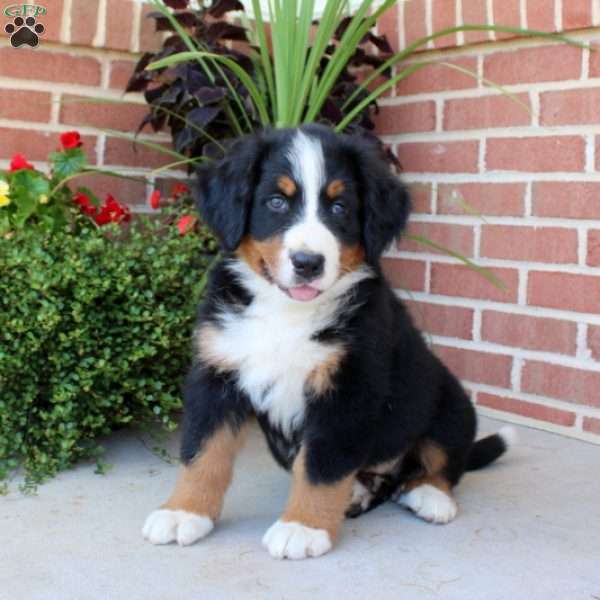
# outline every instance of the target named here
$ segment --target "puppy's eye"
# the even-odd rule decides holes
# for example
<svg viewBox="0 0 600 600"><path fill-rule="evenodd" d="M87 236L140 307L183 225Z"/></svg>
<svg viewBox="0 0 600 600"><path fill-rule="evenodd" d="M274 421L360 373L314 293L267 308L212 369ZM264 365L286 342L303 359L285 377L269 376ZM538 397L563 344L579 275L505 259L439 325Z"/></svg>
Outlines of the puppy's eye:
<svg viewBox="0 0 600 600"><path fill-rule="evenodd" d="M344 203L340 201L337 201L332 204L331 209L332 214L336 216L342 216L346 214L346 207Z"/></svg>
<svg viewBox="0 0 600 600"><path fill-rule="evenodd" d="M267 205L269 209L275 212L282 213L287 211L289 207L288 201L280 196L274 196L267 201Z"/></svg>

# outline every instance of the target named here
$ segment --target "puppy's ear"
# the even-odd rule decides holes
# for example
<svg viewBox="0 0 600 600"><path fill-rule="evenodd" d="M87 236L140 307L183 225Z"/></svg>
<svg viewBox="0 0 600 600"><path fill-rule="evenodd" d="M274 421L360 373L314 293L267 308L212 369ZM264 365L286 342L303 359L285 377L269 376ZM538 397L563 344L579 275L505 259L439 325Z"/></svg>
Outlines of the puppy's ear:
<svg viewBox="0 0 600 600"><path fill-rule="evenodd" d="M209 227L219 238L222 246L227 251L233 251L238 247L245 232L255 187L259 176L260 164L266 148L266 140L259 134L242 138L233 144L225 157L217 163L202 167L197 171L196 204L201 216Z"/></svg>
<svg viewBox="0 0 600 600"><path fill-rule="evenodd" d="M360 175L361 183L361 193L363 205L363 240L367 262L375 266L384 251L394 239L398 238L405 226L411 209L411 201L407 190L398 177L391 172L389 164L381 152L376 146L362 142L358 149L357 171Z"/></svg>

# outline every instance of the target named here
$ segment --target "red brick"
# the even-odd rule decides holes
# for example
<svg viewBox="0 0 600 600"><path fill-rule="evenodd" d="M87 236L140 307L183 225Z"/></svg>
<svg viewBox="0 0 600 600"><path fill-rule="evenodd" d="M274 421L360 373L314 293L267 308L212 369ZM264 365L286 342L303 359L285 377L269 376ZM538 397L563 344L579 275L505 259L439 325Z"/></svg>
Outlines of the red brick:
<svg viewBox="0 0 600 600"><path fill-rule="evenodd" d="M19 48L18 60L15 60L15 48L0 48L0 75L6 77L69 83L76 82L80 85L96 86L100 84L100 63L95 58L78 56L61 52L47 52L40 49L29 49Z"/></svg>
<svg viewBox="0 0 600 600"><path fill-rule="evenodd" d="M485 3L480 0L463 0L462 10L463 16L463 23L467 25L483 25L488 24L486 7ZM465 43L470 44L489 40L489 35L487 31L466 31L464 34Z"/></svg>
<svg viewBox="0 0 600 600"><path fill-rule="evenodd" d="M431 214L432 210L432 193L431 184L413 183L409 187L413 207L412 208L412 213L420 213Z"/></svg>
<svg viewBox="0 0 600 600"><path fill-rule="evenodd" d="M600 407L600 395L598 391L600 387L600 372L595 372L536 361L526 361L522 373L522 390L526 392L545 396L572 403L590 406Z"/></svg>
<svg viewBox="0 0 600 600"><path fill-rule="evenodd" d="M600 230L590 230L588 233L588 251L586 263L591 266L600 266Z"/></svg>
<svg viewBox="0 0 600 600"><path fill-rule="evenodd" d="M600 219L600 183L588 182L538 182L533 185L533 214L537 216L580 219Z"/></svg>
<svg viewBox="0 0 600 600"><path fill-rule="evenodd" d="M513 347L575 355L576 348L577 326L574 322L555 319L505 313L497 311L485 310L482 315L482 340Z"/></svg>
<svg viewBox="0 0 600 600"><path fill-rule="evenodd" d="M58 42L60 40L62 24L63 4L63 0L54 0L50 3L46 2L39 3L47 8L47 15L39 16L38 21L44 25L45 30L41 38L40 44L49 41ZM6 2L2 4L2 8L11 4L23 4L19 2ZM35 2L31 2L28 4L38 4ZM4 25L2 23L2 33L4 33L3 29Z"/></svg>
<svg viewBox="0 0 600 600"><path fill-rule="evenodd" d="M587 432L600 435L600 419L595 418L591 417L584 417L583 422L583 430Z"/></svg>
<svg viewBox="0 0 600 600"><path fill-rule="evenodd" d="M541 104L540 123L545 126L574 124L579 125L600 123L600 88L594 89L581 89L565 91L546 92L540 95Z"/></svg>
<svg viewBox="0 0 600 600"><path fill-rule="evenodd" d="M71 19L70 40L71 44L90 46L95 36L97 27L98 15L98 6L99 4L97 0L73 0L71 12Z"/></svg>
<svg viewBox="0 0 600 600"><path fill-rule="evenodd" d="M588 329L587 338L587 346L591 352L592 358L597 361L600 361L600 326L594 325L589 325Z"/></svg>
<svg viewBox="0 0 600 600"><path fill-rule="evenodd" d="M411 301L404 300L418 328L431 334L470 340L472 339L473 317L473 309L462 307L441 305L423 302Z"/></svg>
<svg viewBox="0 0 600 600"><path fill-rule="evenodd" d="M51 95L47 93L20 90L0 89L0 117L6 119L41 122L48 122L50 118L51 106Z"/></svg>
<svg viewBox="0 0 600 600"><path fill-rule="evenodd" d="M129 80L134 70L135 62L123 60L116 60L111 62L109 87L123 91L126 87Z"/></svg>
<svg viewBox="0 0 600 600"><path fill-rule="evenodd" d="M461 203L465 203L480 215L491 216L522 216L524 212L524 197L526 186L522 183L466 183L464 184L443 184L438 187L438 201L437 209L440 214L458 214L463 215L467 212Z"/></svg>
<svg viewBox="0 0 600 600"><path fill-rule="evenodd" d="M84 176L77 179L73 182L73 189L82 186L89 188L101 199L105 198L107 194L111 194L119 201L131 206L136 205L141 206L146 204L146 182L143 180L136 181L108 176L102 175L97 176Z"/></svg>
<svg viewBox="0 0 600 600"><path fill-rule="evenodd" d="M426 36L427 35L426 22L425 0L412 0L409 2L404 2L404 19L405 41L407 46Z"/></svg>
<svg viewBox="0 0 600 600"><path fill-rule="evenodd" d="M105 48L124 50L129 50L131 46L134 11L134 3L130 0L107 0L106 17L106 39L104 45Z"/></svg>
<svg viewBox="0 0 600 600"><path fill-rule="evenodd" d="M530 271L528 278L528 304L538 306L579 312L600 313L600 278L596 276L555 272Z"/></svg>
<svg viewBox="0 0 600 600"><path fill-rule="evenodd" d="M152 149L140 143L135 144L131 141L119 138L108 138L106 144L104 162L108 165L116 165L146 168L157 168L166 165L177 160L171 156ZM170 144L161 144L166 148L170 149Z"/></svg>
<svg viewBox="0 0 600 600"><path fill-rule="evenodd" d="M399 52L399 9L398 5L394 5L381 16L377 22L377 28L379 35L383 35L385 36L395 52Z"/></svg>
<svg viewBox="0 0 600 600"><path fill-rule="evenodd" d="M456 26L456 4L455 0L432 0L432 26L433 32L435 32L454 27ZM457 42L456 34L450 34L435 39L434 43L436 48L447 47L452 47L456 46Z"/></svg>
<svg viewBox="0 0 600 600"><path fill-rule="evenodd" d="M592 52L590 52L590 77L600 77L600 44L597 43L592 45Z"/></svg>
<svg viewBox="0 0 600 600"><path fill-rule="evenodd" d="M529 29L541 31L553 32L555 29L555 10L554 6L555 0L531 0L527 2L527 25Z"/></svg>
<svg viewBox="0 0 600 600"><path fill-rule="evenodd" d="M578 235L575 229L548 227L530 227L495 225L484 225L482 229L481 252L482 257L524 261L559 263L565 264L577 262Z"/></svg>
<svg viewBox="0 0 600 600"><path fill-rule="evenodd" d="M451 371L461 379L475 383L481 383L506 388L510 387L510 378L512 366L512 357L505 355L451 347L447 346L435 345L434 350L438 356Z"/></svg>
<svg viewBox="0 0 600 600"><path fill-rule="evenodd" d="M484 57L484 77L498 84L503 85L547 81L559 81L573 79L579 79L581 71L582 49L560 44L534 48L525 48L512 51L499 52Z"/></svg>
<svg viewBox="0 0 600 600"><path fill-rule="evenodd" d="M550 136L548 137L505 138L493 138L488 140L486 150L486 166L488 171L498 170L528 172L546 172L567 171L572 172L583 171L585 164L585 142L582 136Z"/></svg>
<svg viewBox="0 0 600 600"><path fill-rule="evenodd" d="M520 18L520 0L496 0L493 4L494 23L496 26L521 27ZM496 32L496 39L503 39L515 37L515 34L506 32Z"/></svg>
<svg viewBox="0 0 600 600"><path fill-rule="evenodd" d="M516 302L518 290L518 273L516 269L504 268L493 268L489 270L504 283L506 289L500 289L485 278L481 274L466 266L441 263L432 263L431 272L431 292L435 294L497 301L502 302Z"/></svg>
<svg viewBox="0 0 600 600"><path fill-rule="evenodd" d="M428 101L426 102L419 102L389 106L381 106L378 115L374 116L374 120L377 131L380 135L385 135L416 132L434 131L436 118L434 101Z"/></svg>
<svg viewBox="0 0 600 600"><path fill-rule="evenodd" d="M35 161L47 161L49 153L55 151L60 144L59 139L60 134L56 132L46 132L31 130L0 128L0 157L6 158L10 158L13 154L18 153L25 155L27 159ZM96 141L95 136L81 136L89 160L92 164L97 162L95 147Z"/></svg>
<svg viewBox="0 0 600 600"><path fill-rule="evenodd" d="M139 104L119 104L96 102L91 102L84 98L80 102L77 96L67 96L62 99L66 101L61 107L60 118L62 123L73 125L82 125L108 129L114 129L132 132L136 130L140 122L147 112L146 106Z"/></svg>
<svg viewBox="0 0 600 600"><path fill-rule="evenodd" d="M592 3L598 0L569 0L563 3L562 13L563 23L563 30L565 31L590 27L593 24Z"/></svg>
<svg viewBox="0 0 600 600"><path fill-rule="evenodd" d="M444 91L466 89L477 87L478 83L476 76L477 72L477 61L475 57L466 57L458 59L443 61L449 64L453 64L474 74L473 76L458 71L443 64L430 64L412 73L400 82L397 89L397 93L402 96L414 94L439 92ZM413 0L405 6L412 4Z"/></svg>
<svg viewBox="0 0 600 600"><path fill-rule="evenodd" d="M409 234L421 236L448 249L461 254L467 257L473 257L474 237L473 227L471 226L441 223L433 223L411 222L408 229ZM412 252L439 253L438 251L430 247L419 242L404 238L399 245L400 250Z"/></svg>
<svg viewBox="0 0 600 600"><path fill-rule="evenodd" d="M503 95L497 95L477 98L446 100L444 110L444 129L451 130L483 129L512 126L529 125L532 119L531 114L521 105L511 98ZM519 94L517 97L530 109L529 94Z"/></svg>
<svg viewBox="0 0 600 600"><path fill-rule="evenodd" d="M385 257L381 259L381 264L384 275L392 288L416 291L423 291L425 287L425 262L418 260L411 260Z"/></svg>
<svg viewBox="0 0 600 600"><path fill-rule="evenodd" d="M526 417L559 425L569 427L574 425L576 417L575 413L530 402L480 392L478 395L477 404L497 410L520 415Z"/></svg>
<svg viewBox="0 0 600 600"><path fill-rule="evenodd" d="M397 149L399 159L405 172L478 173L479 141L459 141L457 142L418 142L398 144Z"/></svg>
<svg viewBox="0 0 600 600"><path fill-rule="evenodd" d="M163 39L162 32L155 32L155 19L145 17L152 12L156 12L155 8L145 4L142 8L140 20L139 50L143 52L148 51L156 51L161 48Z"/></svg>

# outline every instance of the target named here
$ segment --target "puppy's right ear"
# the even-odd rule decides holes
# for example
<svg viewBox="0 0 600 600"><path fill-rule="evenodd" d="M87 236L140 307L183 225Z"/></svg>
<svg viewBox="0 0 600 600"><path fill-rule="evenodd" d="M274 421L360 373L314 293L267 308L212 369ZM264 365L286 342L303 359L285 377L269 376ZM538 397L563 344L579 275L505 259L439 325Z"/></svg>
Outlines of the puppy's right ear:
<svg viewBox="0 0 600 600"><path fill-rule="evenodd" d="M202 218L219 239L223 248L227 251L233 251L238 247L245 232L255 187L259 176L261 161L266 149L267 143L261 134L240 138L231 147L224 158L217 163L202 167L197 171L196 204Z"/></svg>

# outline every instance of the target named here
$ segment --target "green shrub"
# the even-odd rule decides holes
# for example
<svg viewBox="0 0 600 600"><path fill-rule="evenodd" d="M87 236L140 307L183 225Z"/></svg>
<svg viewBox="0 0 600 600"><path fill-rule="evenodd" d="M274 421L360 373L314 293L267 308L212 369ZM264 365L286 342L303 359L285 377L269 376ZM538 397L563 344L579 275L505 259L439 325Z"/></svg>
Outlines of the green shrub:
<svg viewBox="0 0 600 600"><path fill-rule="evenodd" d="M165 227L164 222L143 221L132 225L125 234L117 225L84 229L77 235L66 229L50 233L34 227L0 239L0 480L22 465L28 485L33 485L84 458L99 456L98 437L123 427L157 422L169 429L175 428L174 416L180 407L180 386L191 354L190 333L205 271L214 245L204 229L181 236L176 226Z"/></svg>

